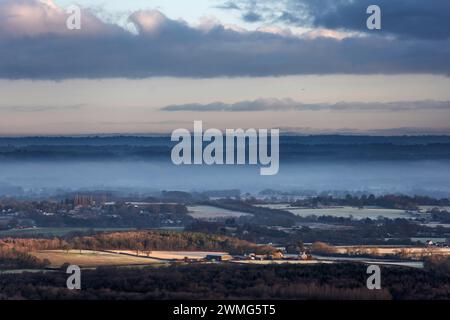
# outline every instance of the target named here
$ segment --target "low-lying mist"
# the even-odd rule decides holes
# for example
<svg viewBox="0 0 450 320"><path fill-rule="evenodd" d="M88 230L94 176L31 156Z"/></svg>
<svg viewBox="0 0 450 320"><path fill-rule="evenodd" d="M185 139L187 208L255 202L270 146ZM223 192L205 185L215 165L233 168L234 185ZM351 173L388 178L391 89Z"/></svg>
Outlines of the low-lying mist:
<svg viewBox="0 0 450 320"><path fill-rule="evenodd" d="M10 195L51 194L63 191L90 190L112 190L145 193L150 191L171 190L194 191L239 189L243 192L256 193L265 189L284 191L309 191L319 193L325 191L420 194L441 197L450 197L450 136L406 136L398 137L348 136L295 136L285 135L280 137L280 172L274 176L260 176L260 166L223 165L219 166L195 165L174 166L170 156L173 144L168 136L133 137L129 136L85 137L46 137L0 138L0 196Z"/></svg>
<svg viewBox="0 0 450 320"><path fill-rule="evenodd" d="M354 192L363 191L377 193L394 193L423 194L439 196L450 196L450 160L392 161L322 161L318 162L304 161L280 163L280 172L274 176L259 176L259 166L175 166L170 161L151 160L147 161L137 160L94 160L61 161L41 160L37 161L21 160L19 161L0 161L0 195L15 195L33 192L56 192L60 189L69 190L110 190L126 189L130 191L143 192L151 190L169 190L198 191L226 189L239 189L244 192L255 193L265 189L286 191L310 190L315 192L330 191L345 191Z"/></svg>

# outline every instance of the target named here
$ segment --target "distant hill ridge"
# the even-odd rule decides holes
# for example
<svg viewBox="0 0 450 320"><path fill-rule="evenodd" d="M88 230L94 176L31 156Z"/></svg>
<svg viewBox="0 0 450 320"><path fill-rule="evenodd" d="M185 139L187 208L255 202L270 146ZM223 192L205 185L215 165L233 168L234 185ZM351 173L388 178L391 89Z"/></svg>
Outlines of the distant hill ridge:
<svg viewBox="0 0 450 320"><path fill-rule="evenodd" d="M356 159L373 160L417 160L450 159L450 136L350 136L332 135L298 136L289 135L280 137L280 156L282 160L292 161ZM137 137L133 136L115 136L113 137L34 137L12 138L0 138L0 160L17 159L31 160L38 159L58 160L71 159L101 160L128 159L161 159L170 161L170 153L174 144L168 136Z"/></svg>

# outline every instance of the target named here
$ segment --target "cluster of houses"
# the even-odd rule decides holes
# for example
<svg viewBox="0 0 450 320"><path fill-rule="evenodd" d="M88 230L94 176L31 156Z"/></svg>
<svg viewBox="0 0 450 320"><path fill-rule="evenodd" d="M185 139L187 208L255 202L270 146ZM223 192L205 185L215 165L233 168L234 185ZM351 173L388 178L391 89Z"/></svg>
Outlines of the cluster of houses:
<svg viewBox="0 0 450 320"><path fill-rule="evenodd" d="M306 252L302 252L299 254L284 254L281 252L277 252L273 254L261 255L253 253L241 255L216 254L208 254L203 260L213 262L238 261L257 261L278 260L310 260L312 259L311 255L307 254Z"/></svg>
<svg viewBox="0 0 450 320"><path fill-rule="evenodd" d="M442 242L430 240L427 240L426 243L427 246L430 247L437 247L448 248L449 246L446 242Z"/></svg>

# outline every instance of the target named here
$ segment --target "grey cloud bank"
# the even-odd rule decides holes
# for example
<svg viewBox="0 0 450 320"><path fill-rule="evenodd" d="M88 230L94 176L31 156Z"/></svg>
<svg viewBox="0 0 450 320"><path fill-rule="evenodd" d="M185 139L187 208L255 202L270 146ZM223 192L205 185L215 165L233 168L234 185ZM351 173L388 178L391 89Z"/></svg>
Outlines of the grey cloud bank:
<svg viewBox="0 0 450 320"><path fill-rule="evenodd" d="M450 75L450 42L439 39L420 39L396 40L380 36L346 38L342 40L321 37L312 39L259 31L239 31L221 24L193 27L180 20L172 20L157 11L140 11L130 15L130 21L136 28L138 35L128 32L115 25L105 24L91 15L81 31L67 32L59 23L65 13L59 8L50 6L45 2L30 0L13 1L9 0L0 0L0 51L0 78L15 79L122 78L143 78L156 76L199 77L275 76L311 74L399 74L420 73ZM5 15L17 3L32 11L41 14L34 20L21 13L22 7L16 8L15 15Z"/></svg>
<svg viewBox="0 0 450 320"><path fill-rule="evenodd" d="M323 110L336 111L376 112L381 111L385 112L387 111L396 112L422 110L450 110L450 101L436 101L432 100L416 101L378 102L366 103L368 102L354 102L324 103L302 103L289 98L283 99L259 99L251 101L245 101L229 104L221 102L216 102L208 104L192 104L172 105L161 108L161 110L174 112L179 111L210 112L246 112L269 111L319 111Z"/></svg>
<svg viewBox="0 0 450 320"><path fill-rule="evenodd" d="M86 105L82 104L76 104L72 105L50 106L41 105L29 106L18 105L6 106L0 106L0 113L3 112L12 112L16 113L18 112L23 113L34 112L61 111L74 110L78 110L84 107Z"/></svg>

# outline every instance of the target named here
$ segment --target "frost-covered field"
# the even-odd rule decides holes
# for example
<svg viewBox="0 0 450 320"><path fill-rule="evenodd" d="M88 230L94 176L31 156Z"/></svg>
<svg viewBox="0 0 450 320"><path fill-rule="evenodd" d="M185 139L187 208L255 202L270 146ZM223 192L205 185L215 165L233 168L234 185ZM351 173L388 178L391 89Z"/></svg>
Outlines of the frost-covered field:
<svg viewBox="0 0 450 320"><path fill-rule="evenodd" d="M309 208L290 207L288 204L269 204L267 205L261 205L261 206L270 208L275 209L286 210L296 215L303 217L312 216L312 215L319 216L324 216L343 217L347 218L352 217L355 219L362 219L366 218L375 219L379 217L387 218L391 219L402 218L414 218L414 215L410 214L403 210L392 209L376 208L360 208L344 206L344 207Z"/></svg>
<svg viewBox="0 0 450 320"><path fill-rule="evenodd" d="M188 206L189 215L196 219L207 220L211 220L227 218L237 218L241 216L250 215L252 214L242 212L229 210L211 206L199 205L201 206Z"/></svg>

